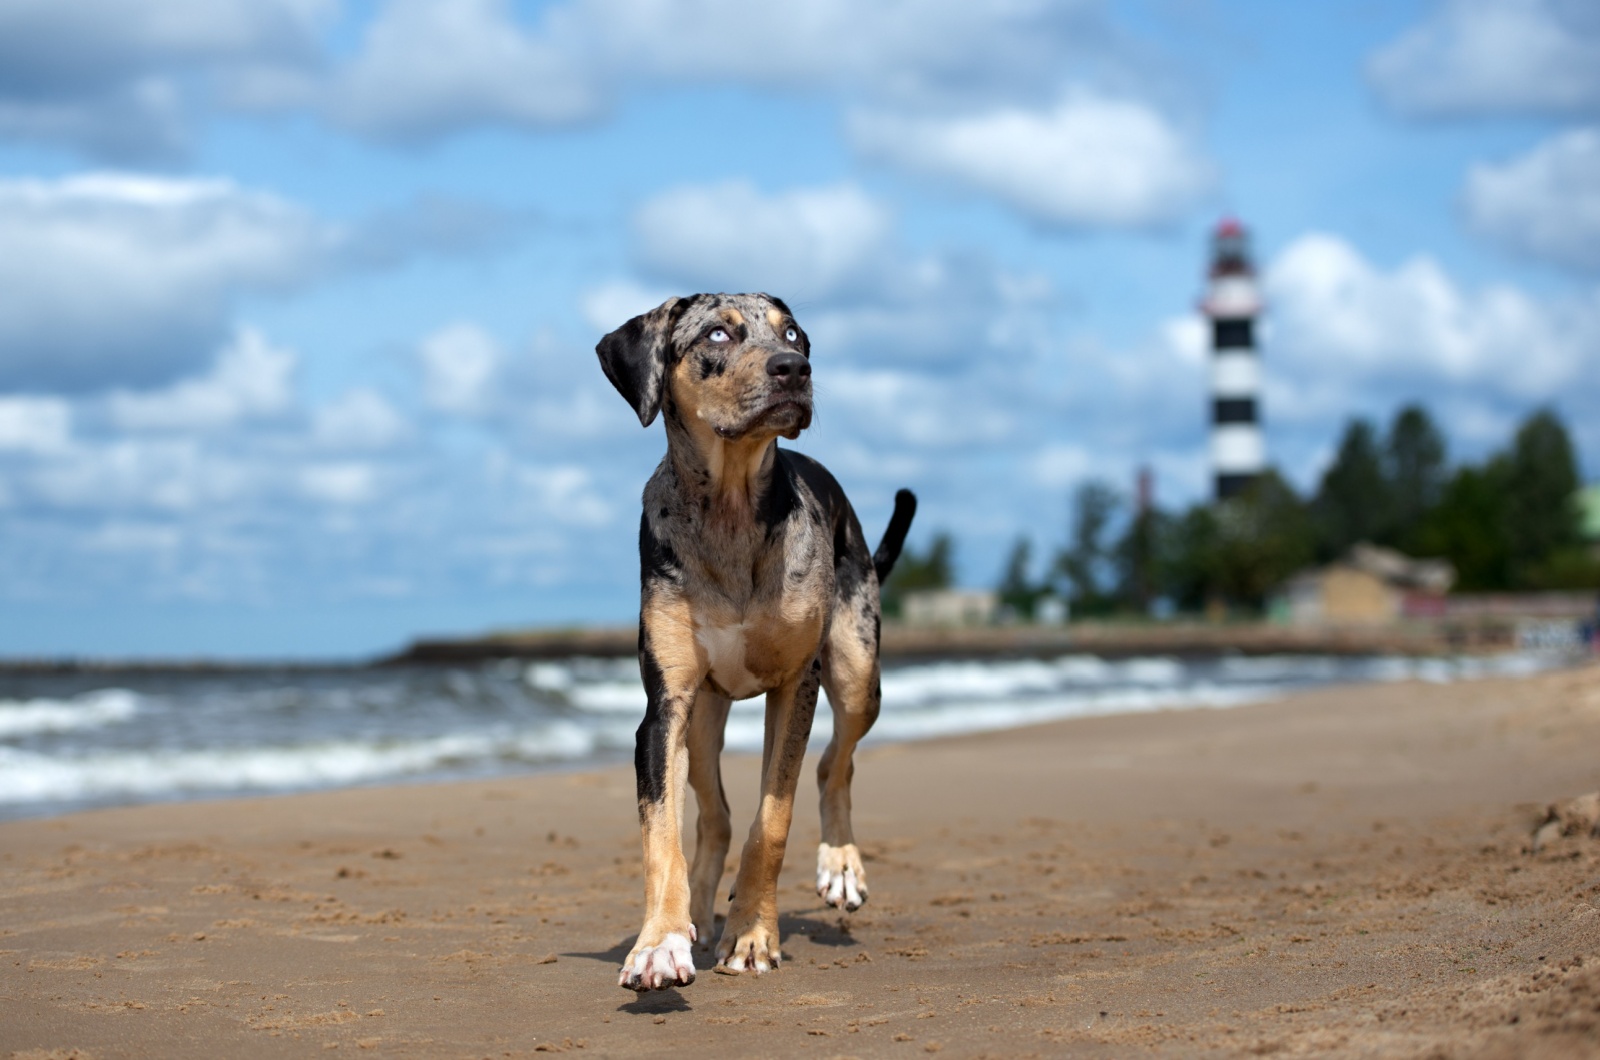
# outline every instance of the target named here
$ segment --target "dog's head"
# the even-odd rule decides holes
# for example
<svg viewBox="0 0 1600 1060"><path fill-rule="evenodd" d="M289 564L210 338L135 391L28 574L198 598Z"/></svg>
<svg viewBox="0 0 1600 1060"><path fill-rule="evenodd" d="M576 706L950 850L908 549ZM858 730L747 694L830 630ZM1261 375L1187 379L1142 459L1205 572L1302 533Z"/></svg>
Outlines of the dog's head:
<svg viewBox="0 0 1600 1060"><path fill-rule="evenodd" d="M701 294L671 299L654 310L633 318L600 340L596 350L605 374L647 427L664 408L670 420L693 430L700 423L724 440L795 437L812 422L812 400L808 339L782 301L768 294Z"/></svg>

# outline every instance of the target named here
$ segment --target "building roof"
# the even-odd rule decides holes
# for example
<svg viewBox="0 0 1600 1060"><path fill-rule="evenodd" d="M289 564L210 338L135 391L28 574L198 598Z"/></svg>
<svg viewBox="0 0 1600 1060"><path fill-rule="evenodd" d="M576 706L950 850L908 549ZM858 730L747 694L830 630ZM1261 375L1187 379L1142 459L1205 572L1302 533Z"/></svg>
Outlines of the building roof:
<svg viewBox="0 0 1600 1060"><path fill-rule="evenodd" d="M1443 559L1419 559L1410 557L1393 549L1362 542L1355 545L1341 559L1326 567L1307 569L1290 578L1290 591L1307 589L1318 582L1329 572L1337 569L1358 571L1397 589L1411 589L1440 594L1447 593L1455 582L1456 572L1452 564Z"/></svg>

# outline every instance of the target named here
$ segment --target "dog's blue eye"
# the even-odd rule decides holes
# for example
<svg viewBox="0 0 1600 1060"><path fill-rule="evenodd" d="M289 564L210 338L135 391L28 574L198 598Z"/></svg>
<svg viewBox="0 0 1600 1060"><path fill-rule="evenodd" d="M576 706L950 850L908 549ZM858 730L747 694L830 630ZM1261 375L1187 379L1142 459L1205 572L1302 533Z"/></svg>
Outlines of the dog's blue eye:
<svg viewBox="0 0 1600 1060"><path fill-rule="evenodd" d="M798 341L798 332L796 328L790 326L785 333L785 338L792 343Z"/></svg>
<svg viewBox="0 0 1600 1060"><path fill-rule="evenodd" d="M729 341L730 337L728 333L725 329L719 328L710 333L709 338L714 342L720 343Z"/></svg>

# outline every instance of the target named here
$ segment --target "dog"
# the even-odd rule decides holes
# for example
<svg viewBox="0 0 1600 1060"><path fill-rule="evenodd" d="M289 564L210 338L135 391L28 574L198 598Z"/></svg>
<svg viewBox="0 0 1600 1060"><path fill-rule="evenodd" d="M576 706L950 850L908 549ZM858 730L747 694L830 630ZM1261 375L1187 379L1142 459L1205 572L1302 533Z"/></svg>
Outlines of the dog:
<svg viewBox="0 0 1600 1060"><path fill-rule="evenodd" d="M858 519L836 480L817 461L777 445L777 438L795 439L812 421L810 341L782 300L767 294L701 294L671 299L604 336L595 349L607 377L646 426L664 416L668 451L643 490L639 661L648 704L636 738L635 764L645 883L643 927L619 974L619 985L638 992L691 983L696 976L691 946L711 944L715 898L732 834L719 768L725 725L732 701L766 694L760 805L742 852L715 958L723 970L760 974L781 961L776 889L820 684L833 707L833 736L818 766L821 818L816 890L829 905L853 912L868 897L867 879L851 825L852 754L880 710L880 590L901 550L917 504L910 490L898 491L892 517L876 552L869 553ZM680 834L687 784L699 805L694 859L686 863Z"/></svg>

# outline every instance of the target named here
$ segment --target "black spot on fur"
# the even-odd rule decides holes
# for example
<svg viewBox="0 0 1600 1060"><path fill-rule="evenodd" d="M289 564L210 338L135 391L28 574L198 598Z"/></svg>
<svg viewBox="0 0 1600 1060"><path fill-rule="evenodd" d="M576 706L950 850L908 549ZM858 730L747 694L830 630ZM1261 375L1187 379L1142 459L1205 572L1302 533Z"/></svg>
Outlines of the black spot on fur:
<svg viewBox="0 0 1600 1060"><path fill-rule="evenodd" d="M649 524L647 517L641 516L639 539L642 583L647 586L653 581L663 580L676 582L682 577L681 561L668 542L656 536Z"/></svg>
<svg viewBox="0 0 1600 1060"><path fill-rule="evenodd" d="M641 675L647 694L646 714L636 733L635 762L637 795L642 818L646 805L664 801L667 768L668 736L667 695L663 673L649 644L647 635L641 623L639 650Z"/></svg>
<svg viewBox="0 0 1600 1060"><path fill-rule="evenodd" d="M771 535L784 523L801 503L794 482L795 473L789 452L780 448L776 451L774 467L770 482L759 500L755 514L757 522Z"/></svg>
<svg viewBox="0 0 1600 1060"><path fill-rule="evenodd" d="M708 354L702 354L698 357L697 364L698 375L702 380L711 377L720 377L725 373L726 363L724 359L715 357Z"/></svg>

